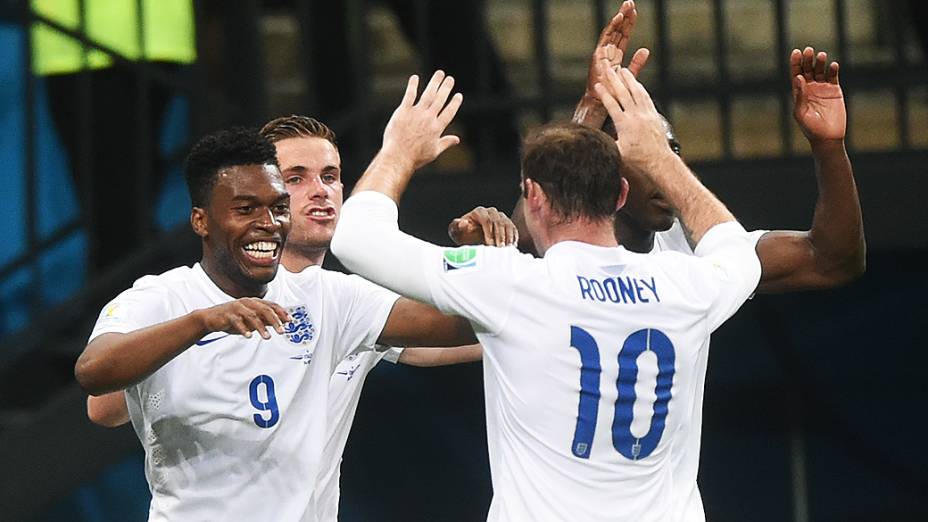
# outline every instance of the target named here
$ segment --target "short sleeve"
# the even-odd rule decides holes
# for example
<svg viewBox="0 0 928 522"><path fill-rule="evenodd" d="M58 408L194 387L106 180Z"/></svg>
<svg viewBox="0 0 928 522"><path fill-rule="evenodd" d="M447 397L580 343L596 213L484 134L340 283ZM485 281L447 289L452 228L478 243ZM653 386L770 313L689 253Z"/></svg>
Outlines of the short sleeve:
<svg viewBox="0 0 928 522"><path fill-rule="evenodd" d="M340 360L353 352L374 350L392 309L399 295L355 275L335 274L337 287L333 290L340 304L339 311L341 326L340 342L335 344L338 351L336 359Z"/></svg>
<svg viewBox="0 0 928 522"><path fill-rule="evenodd" d="M405 348L403 347L389 347L383 352L383 359L393 364L398 364L403 352Z"/></svg>
<svg viewBox="0 0 928 522"><path fill-rule="evenodd" d="M736 222L729 222L714 226L704 235L695 250L699 265L699 280L708 286L706 294L714 296L709 304L708 315L709 331L712 332L733 315L754 292L760 280L761 268L755 249L757 241L762 234L748 233Z"/></svg>
<svg viewBox="0 0 928 522"><path fill-rule="evenodd" d="M100 335L107 333L127 333L170 320L174 318L171 295L169 291L163 288L151 286L137 285L125 291L107 304L99 314L97 321L89 338L88 343Z"/></svg>
<svg viewBox="0 0 928 522"><path fill-rule="evenodd" d="M495 334L501 330L508 318L515 286L524 274L525 265L535 258L529 255L520 253L515 247L504 247L468 246L453 248L434 248L428 250L423 264L432 300L436 307L444 313L462 316L473 322L476 332Z"/></svg>

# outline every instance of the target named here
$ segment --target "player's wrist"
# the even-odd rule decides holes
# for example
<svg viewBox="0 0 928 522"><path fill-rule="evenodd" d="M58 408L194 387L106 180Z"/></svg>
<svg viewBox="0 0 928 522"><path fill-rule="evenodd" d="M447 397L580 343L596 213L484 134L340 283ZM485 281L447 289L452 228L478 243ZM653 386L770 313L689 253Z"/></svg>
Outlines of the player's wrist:
<svg viewBox="0 0 928 522"><path fill-rule="evenodd" d="M818 156L836 154L846 154L845 142L843 138L838 139L809 139L810 147L813 155Z"/></svg>

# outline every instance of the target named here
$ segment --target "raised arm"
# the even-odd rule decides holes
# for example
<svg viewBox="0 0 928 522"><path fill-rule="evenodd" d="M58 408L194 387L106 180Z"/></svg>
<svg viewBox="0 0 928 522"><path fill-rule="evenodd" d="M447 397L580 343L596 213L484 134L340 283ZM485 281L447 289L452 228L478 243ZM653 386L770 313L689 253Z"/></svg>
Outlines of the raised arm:
<svg viewBox="0 0 928 522"><path fill-rule="evenodd" d="M595 93L595 84L605 82L604 62L610 67L616 69L621 66L637 21L637 12L634 1L627 0L621 3L618 11L602 30L590 60L585 92L576 107L572 121L591 128L601 129L609 114ZM634 53L628 67L636 77L647 62L649 55L648 49L641 48Z"/></svg>
<svg viewBox="0 0 928 522"><path fill-rule="evenodd" d="M269 326L283 334L282 323L289 321L287 312L278 305L267 301L251 298L244 298L205 309L197 310L181 317L126 333L103 333L92 340L86 347L75 364L75 377L82 388L93 396L124 389L141 381L211 332L224 332L251 337L253 330L265 338L271 337L265 328Z"/></svg>
<svg viewBox="0 0 928 522"><path fill-rule="evenodd" d="M606 83L597 84L596 90L614 123L618 134L617 142L624 167L635 168L649 176L670 204L677 209L691 245L696 246L707 231L718 224L736 220L726 208L708 189L704 187L683 162L669 147L660 117L648 93L629 70L624 68L617 72L606 66Z"/></svg>
<svg viewBox="0 0 928 522"><path fill-rule="evenodd" d="M859 277L865 270L866 247L858 195L850 162L845 149L846 114L843 96L838 77L839 67L837 62L828 63L827 54L807 47L802 51L794 49L789 57L794 105L794 116L810 145L815 164L818 193L811 229L807 231L772 231L762 236L756 247L764 270L758 291L768 293L835 287Z"/></svg>

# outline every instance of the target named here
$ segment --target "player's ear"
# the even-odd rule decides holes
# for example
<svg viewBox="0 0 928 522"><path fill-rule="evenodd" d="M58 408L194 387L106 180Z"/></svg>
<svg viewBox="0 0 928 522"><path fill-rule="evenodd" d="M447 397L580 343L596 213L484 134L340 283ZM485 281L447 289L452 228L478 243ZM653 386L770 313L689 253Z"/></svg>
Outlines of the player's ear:
<svg viewBox="0 0 928 522"><path fill-rule="evenodd" d="M537 210L541 205L547 199L545 194L540 185L534 180L530 178L524 178L524 196L527 201L526 204L534 210Z"/></svg>
<svg viewBox="0 0 928 522"><path fill-rule="evenodd" d="M626 204L629 190L629 186L626 178L623 177L621 180L621 186L620 193L617 200L616 205L616 213Z"/></svg>
<svg viewBox="0 0 928 522"><path fill-rule="evenodd" d="M202 238L206 238L208 235L208 222L205 208L193 207L191 211L190 219L191 227L196 234Z"/></svg>

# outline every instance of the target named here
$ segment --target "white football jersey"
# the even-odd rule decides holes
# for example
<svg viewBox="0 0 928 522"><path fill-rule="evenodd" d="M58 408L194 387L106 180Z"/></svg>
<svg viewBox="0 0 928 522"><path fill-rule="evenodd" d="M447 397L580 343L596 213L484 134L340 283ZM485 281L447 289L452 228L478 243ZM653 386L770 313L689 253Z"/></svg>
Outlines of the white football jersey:
<svg viewBox="0 0 928 522"><path fill-rule="evenodd" d="M273 332L269 341L255 334L250 338L218 332L209 334L147 378L125 391L131 421L145 451L145 471L152 496L149 521L277 520L282 521L318 521L317 493L313 490L327 439L330 379L339 362L351 354L373 349L397 296L358 277L311 267L296 275L281 269L263 298L285 307L294 320L286 325L286 336ZM214 284L198 264L142 278L103 309L90 339L109 332L127 333L233 300Z"/></svg>
<svg viewBox="0 0 928 522"><path fill-rule="evenodd" d="M320 468L320 472L315 488L320 521L337 521L340 490L340 466L347 441L358 405L363 385L368 374L380 360L386 360L396 365L404 348L377 345L375 350L353 353L340 362L330 380L328 424L329 433L323 452Z"/></svg>
<svg viewBox="0 0 928 522"><path fill-rule="evenodd" d="M699 365L711 332L735 312L756 287L761 272L752 241L736 222L717 226L706 234L693 257L671 252L647 255L575 242L558 242L540 260L511 249L472 247L429 251L426 274L433 302L442 310L469 318L483 347L489 453L494 493L488 517L491 521L601 520L674 521L671 499L675 496L674 455L687 445L681 431L690 422L703 372Z"/></svg>
<svg viewBox="0 0 928 522"><path fill-rule="evenodd" d="M674 451L672 459L675 486L673 498L673 520L684 522L705 522L706 518L700 492L697 483L700 455L704 396L709 352L707 340L706 349L698 354L693 392L694 396L690 419L681 421L679 450ZM652 253L672 251L690 255L694 253L688 242L680 221L676 220L671 228L666 231L656 233ZM766 231L760 230L749 232L755 243Z"/></svg>

